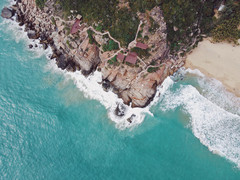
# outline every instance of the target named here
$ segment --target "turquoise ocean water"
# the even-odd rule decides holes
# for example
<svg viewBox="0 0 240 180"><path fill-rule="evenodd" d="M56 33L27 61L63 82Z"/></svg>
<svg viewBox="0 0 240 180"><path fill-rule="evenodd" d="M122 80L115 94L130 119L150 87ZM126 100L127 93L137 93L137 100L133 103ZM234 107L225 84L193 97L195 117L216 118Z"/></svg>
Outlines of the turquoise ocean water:
<svg viewBox="0 0 240 180"><path fill-rule="evenodd" d="M154 179L187 179L236 180L240 178L240 100L233 95L226 92L219 82L205 77L195 71L191 72L183 71L183 78L168 79L166 89L150 109L152 114L146 114L144 121L136 126L123 130L110 119L108 110L97 100L87 98L86 93L72 80L50 66L54 64L46 58L43 51L30 51L26 46L30 43L25 40L18 28L1 19L0 24L0 179L104 179L135 179L139 180ZM0 8L7 4L7 0L1 0Z"/></svg>

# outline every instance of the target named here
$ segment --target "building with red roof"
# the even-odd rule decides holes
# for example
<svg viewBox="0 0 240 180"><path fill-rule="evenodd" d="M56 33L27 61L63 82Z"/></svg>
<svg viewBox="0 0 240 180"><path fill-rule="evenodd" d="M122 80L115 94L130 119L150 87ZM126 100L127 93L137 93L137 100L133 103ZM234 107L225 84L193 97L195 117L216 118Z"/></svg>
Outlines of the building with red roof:
<svg viewBox="0 0 240 180"><path fill-rule="evenodd" d="M76 19L75 23L73 25L71 30L71 34L73 34L77 33L80 28L80 22L81 20L80 19Z"/></svg>
<svg viewBox="0 0 240 180"><path fill-rule="evenodd" d="M137 56L137 53L135 52L130 52L129 55L134 56L138 57Z"/></svg>
<svg viewBox="0 0 240 180"><path fill-rule="evenodd" d="M125 61L132 64L136 64L137 60L137 53L133 52L130 52L126 58Z"/></svg>
<svg viewBox="0 0 240 180"><path fill-rule="evenodd" d="M140 42L137 42L136 47L146 50L148 47L149 46L145 44Z"/></svg>
<svg viewBox="0 0 240 180"><path fill-rule="evenodd" d="M124 61L125 57L122 53L118 53L117 58L118 60L123 61Z"/></svg>

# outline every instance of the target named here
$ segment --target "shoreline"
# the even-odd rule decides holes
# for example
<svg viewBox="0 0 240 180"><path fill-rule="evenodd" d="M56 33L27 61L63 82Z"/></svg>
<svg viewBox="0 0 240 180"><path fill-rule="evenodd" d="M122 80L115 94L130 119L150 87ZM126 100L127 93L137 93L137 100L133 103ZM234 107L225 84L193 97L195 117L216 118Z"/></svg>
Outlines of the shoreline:
<svg viewBox="0 0 240 180"><path fill-rule="evenodd" d="M46 52L51 51L47 57L50 61L51 67L49 68L57 71L55 72L59 72L68 78L72 79L76 85L86 96L99 101L107 110L109 119L115 123L117 128L123 130L127 128L132 128L140 124L148 113L151 117L153 115L150 111L150 107L155 104L159 97L162 92L164 92L167 87L171 85L172 82L169 77L169 73L171 74L184 64L183 63L182 60L174 62L169 62L163 67L167 66L166 70L171 67L169 65L174 65L170 72L166 71L167 77L159 83L162 85L154 86L155 90L150 101L143 107L131 107L131 104L127 105L122 97L119 97L112 87L104 88L104 80L102 72L95 71L94 69L90 70L93 71L87 76L82 72L83 68L76 64L71 62L76 62L74 58L70 58L67 56L61 59L62 55L68 54L63 49L56 47L60 44L55 40L56 37L53 31L53 37L44 29L36 30L31 18L34 18L34 16L29 16L23 13L19 7L15 7L15 3L14 0L11 4L11 8L17 9L15 15L6 21L11 22L20 30L28 41L28 45L29 50L41 50L41 52ZM62 63L66 63L70 65L70 67L63 68L58 64L62 65ZM35 37L29 37L29 32L31 32L30 35ZM49 27L50 32L53 30ZM159 72L155 73L159 75ZM41 22L44 24L44 21Z"/></svg>
<svg viewBox="0 0 240 180"><path fill-rule="evenodd" d="M119 65L112 65L108 63L106 53L114 53L116 51L104 52L95 44L90 43L90 38L87 32L87 30L92 27L80 22L77 34L69 34L65 27L66 26L70 28L73 27L74 19L64 21L59 17L54 15L54 9L52 1L48 1L48 6L42 10L36 7L35 1L28 1L24 0L20 2L17 2L10 7L12 9L4 8L5 15L10 15L5 18L9 18L15 14L16 14L16 20L19 24L19 26L23 26L24 30L27 34L29 39L39 39L44 49L51 47L53 52L51 59L55 59L57 66L63 70L65 69L70 72L81 71L81 73L87 77L98 69L102 74L102 86L105 91L109 91L112 89L117 96L122 99L125 105L142 108L148 106L156 94L157 86L161 85L166 78L171 75L184 65L185 58L174 57L170 55L168 49L166 41L166 35L163 31L166 25L163 20L160 9L154 9L160 18L159 23L163 25L163 29L159 28L157 31L163 38L160 45L155 48L151 57L150 60L156 62L155 66L151 65L151 61L141 64L142 62L137 62L140 64L129 66L127 63L119 61ZM101 38L94 37L96 38L96 43L101 42ZM29 48L34 47L30 43ZM155 56L156 52L160 52ZM54 24L52 21L54 18Z"/></svg>
<svg viewBox="0 0 240 180"><path fill-rule="evenodd" d="M228 91L234 94L238 97L240 97L240 46L234 46L228 43L211 43L209 39L205 39L201 42L200 42L197 48L187 55L186 62L184 66L187 68L200 70L202 73L209 77L214 78L220 81L226 89Z"/></svg>

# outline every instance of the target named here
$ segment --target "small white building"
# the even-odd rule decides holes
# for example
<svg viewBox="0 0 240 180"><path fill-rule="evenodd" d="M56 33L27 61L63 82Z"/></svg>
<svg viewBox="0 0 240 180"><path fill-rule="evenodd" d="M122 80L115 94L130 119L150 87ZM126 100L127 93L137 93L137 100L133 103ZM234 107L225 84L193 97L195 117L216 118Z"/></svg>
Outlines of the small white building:
<svg viewBox="0 0 240 180"><path fill-rule="evenodd" d="M218 10L220 12L224 10L225 9L225 5L223 4L222 3Z"/></svg>

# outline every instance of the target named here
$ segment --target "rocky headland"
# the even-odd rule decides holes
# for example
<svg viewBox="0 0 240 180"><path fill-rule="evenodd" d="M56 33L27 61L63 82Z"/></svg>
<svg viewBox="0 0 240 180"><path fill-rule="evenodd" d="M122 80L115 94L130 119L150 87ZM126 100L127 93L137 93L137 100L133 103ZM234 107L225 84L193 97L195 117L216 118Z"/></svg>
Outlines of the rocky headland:
<svg viewBox="0 0 240 180"><path fill-rule="evenodd" d="M133 107L145 107L151 102L156 92L157 87L164 81L167 76L171 75L184 65L185 60L183 57L170 55L169 46L167 42L167 27L160 7L156 7L149 11L137 14L140 21L136 37L127 47L122 47L121 43L114 39L109 32L102 32L82 21L81 20L81 15L75 13L64 20L61 16L61 11L57 11L58 7L54 0L50 0L46 1L45 6L41 9L36 6L35 0L17 0L15 5L2 10L2 17L10 19L15 15L19 25L24 27L30 39L39 39L44 49L51 47L53 53L51 59L55 59L59 68L74 72L75 71L81 71L83 75L88 76L96 70L102 72L102 86L106 91L111 90L123 99L124 103ZM148 46L147 55L141 55L141 51L136 56L137 59L135 63L129 63L117 58L119 54L126 57L133 51L139 41ZM110 40L118 44L118 49L104 51L103 46ZM121 4L118 6L125 6L125 4ZM32 48L33 44L28 46Z"/></svg>

